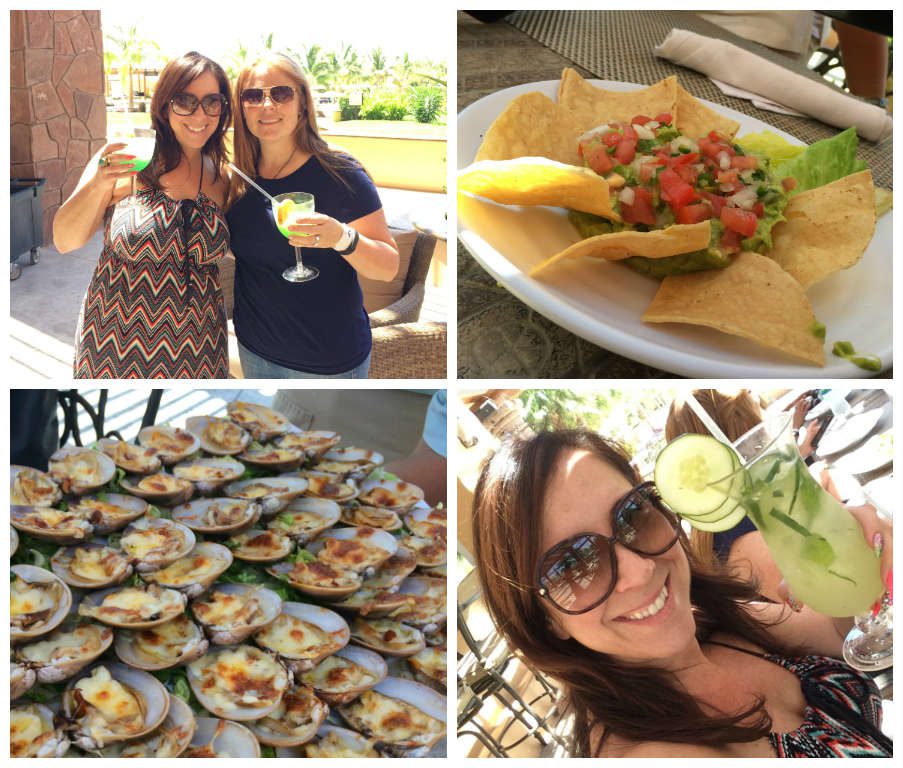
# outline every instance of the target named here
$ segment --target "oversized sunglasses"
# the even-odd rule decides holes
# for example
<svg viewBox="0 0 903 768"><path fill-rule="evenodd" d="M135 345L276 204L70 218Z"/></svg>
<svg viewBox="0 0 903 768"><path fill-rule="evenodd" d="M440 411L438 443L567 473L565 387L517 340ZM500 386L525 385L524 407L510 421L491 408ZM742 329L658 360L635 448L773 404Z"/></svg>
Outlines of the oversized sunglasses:
<svg viewBox="0 0 903 768"><path fill-rule="evenodd" d="M679 520L663 506L652 482L646 482L635 487L617 502L612 511L614 535L610 537L591 532L579 533L553 546L539 559L536 575L539 594L561 612L576 615L590 611L606 600L614 590L618 578L615 542L633 552L645 556L656 556L664 553L674 545L680 534Z"/></svg>
<svg viewBox="0 0 903 768"><path fill-rule="evenodd" d="M242 90L241 95L241 101L246 106L257 107L263 105L265 99L268 95L273 104L284 104L289 102L294 98L295 90L292 86L284 85L258 88L247 88Z"/></svg>
<svg viewBox="0 0 903 768"><path fill-rule="evenodd" d="M221 94L209 94L200 99L193 95L188 93L177 93L170 101L171 107L174 113L181 116L189 116L194 114L199 105L208 116L219 116L222 112L227 102L226 98Z"/></svg>

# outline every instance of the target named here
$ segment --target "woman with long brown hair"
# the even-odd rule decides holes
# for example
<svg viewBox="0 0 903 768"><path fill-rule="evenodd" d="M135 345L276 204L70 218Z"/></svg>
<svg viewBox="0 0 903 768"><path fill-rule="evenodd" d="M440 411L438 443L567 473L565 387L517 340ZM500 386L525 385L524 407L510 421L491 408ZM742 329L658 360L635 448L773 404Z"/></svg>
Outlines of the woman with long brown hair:
<svg viewBox="0 0 903 768"><path fill-rule="evenodd" d="M808 609L796 614L782 605L756 602L758 591L753 585L699 563L692 555L678 520L662 504L650 483L642 483L623 450L590 431L547 432L507 443L485 464L475 490L473 524L476 562L485 601L500 634L533 666L560 681L575 719L572 750L575 756L632 757L889 756L892 744L880 731L880 698L871 680L837 660L850 621L822 616ZM863 514L864 529L877 524Z"/></svg>
<svg viewBox="0 0 903 768"><path fill-rule="evenodd" d="M234 322L243 374L249 378L367 378L372 340L357 274L377 280L391 280L399 268L399 253L388 228L376 188L366 171L351 156L331 150L318 132L314 103L308 82L298 64L284 54L270 54L241 71L235 85L234 163L240 170L273 197L287 192L305 192L314 195L316 210L287 227L294 235L287 240L277 229L270 200L236 174L232 176L228 217L236 263ZM309 282L293 283L282 278L283 271L295 263L294 246L303 248L303 261L319 271L319 277Z"/></svg>
<svg viewBox="0 0 903 768"><path fill-rule="evenodd" d="M216 263L228 252L229 236L223 209L227 191L224 137L231 120L228 79L219 64L194 51L168 62L161 73L151 101L152 128L156 131L156 149L148 166L138 174L122 142L107 143L88 163L79 184L54 219L54 243L62 253L83 246L100 226L104 226L104 247L83 302L76 339L75 376L89 378L225 378L228 374L227 325Z"/></svg>

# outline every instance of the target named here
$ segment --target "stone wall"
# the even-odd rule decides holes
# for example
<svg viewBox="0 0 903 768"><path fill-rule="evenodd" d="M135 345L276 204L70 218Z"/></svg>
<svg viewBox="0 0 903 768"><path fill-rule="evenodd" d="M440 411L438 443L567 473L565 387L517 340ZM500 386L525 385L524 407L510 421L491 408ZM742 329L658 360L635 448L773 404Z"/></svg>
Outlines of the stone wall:
<svg viewBox="0 0 903 768"><path fill-rule="evenodd" d="M44 244L51 243L52 218L61 204L73 191L89 158L104 145L106 130L102 39L100 12L71 10L61 11L10 11L11 41L11 61L10 142L11 177L41 177L47 180L43 189L44 222Z"/></svg>

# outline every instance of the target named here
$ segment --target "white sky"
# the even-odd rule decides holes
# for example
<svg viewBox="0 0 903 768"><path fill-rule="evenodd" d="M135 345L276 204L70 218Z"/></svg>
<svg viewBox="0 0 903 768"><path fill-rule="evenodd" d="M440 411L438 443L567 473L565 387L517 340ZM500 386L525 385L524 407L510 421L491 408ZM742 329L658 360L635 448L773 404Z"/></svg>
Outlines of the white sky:
<svg viewBox="0 0 903 768"><path fill-rule="evenodd" d="M173 57L194 49L222 63L241 41L247 48L260 48L262 37L274 31L274 50L286 47L301 51L303 46L318 44L325 50L339 49L340 43L351 44L363 55L380 46L390 62L407 51L411 59L429 58L435 61L450 61L455 29L453 10L447 11L427 3L356 2L352 3L330 0L280 4L269 2L238 4L203 4L187 0L178 3L164 2L123 3L101 9L104 31L120 26L126 28L137 25L143 37L158 43L165 58Z"/></svg>

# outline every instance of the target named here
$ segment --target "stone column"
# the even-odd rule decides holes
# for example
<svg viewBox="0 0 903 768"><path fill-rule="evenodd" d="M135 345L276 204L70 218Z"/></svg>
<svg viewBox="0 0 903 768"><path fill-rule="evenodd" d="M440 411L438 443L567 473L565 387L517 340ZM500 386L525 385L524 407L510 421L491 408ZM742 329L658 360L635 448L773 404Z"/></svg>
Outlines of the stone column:
<svg viewBox="0 0 903 768"><path fill-rule="evenodd" d="M44 219L44 243L50 243L53 217L61 204L73 191L89 158L104 145L106 130L102 35L99 11L63 11L15 10L10 12L11 46L10 156L12 177L46 177L43 193Z"/></svg>

